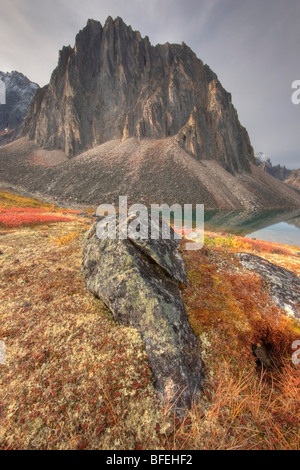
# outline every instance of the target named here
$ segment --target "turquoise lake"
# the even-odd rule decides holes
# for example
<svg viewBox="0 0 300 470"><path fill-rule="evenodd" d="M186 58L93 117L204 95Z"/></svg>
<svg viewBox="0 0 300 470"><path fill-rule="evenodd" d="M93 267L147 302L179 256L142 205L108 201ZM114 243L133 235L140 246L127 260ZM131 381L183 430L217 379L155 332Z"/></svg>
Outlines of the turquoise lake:
<svg viewBox="0 0 300 470"><path fill-rule="evenodd" d="M228 233L235 235L258 239L283 244L300 247L300 210L292 210L288 211L280 210L248 211L235 210L233 211L224 211L205 211L204 222L205 230ZM170 214L162 212L163 217L169 217ZM195 219L195 213L193 213L193 222Z"/></svg>
<svg viewBox="0 0 300 470"><path fill-rule="evenodd" d="M205 230L220 231L246 237L300 247L300 211L278 211L270 210L268 211L255 211L251 212L243 211L226 211L218 212L208 211L205 215Z"/></svg>

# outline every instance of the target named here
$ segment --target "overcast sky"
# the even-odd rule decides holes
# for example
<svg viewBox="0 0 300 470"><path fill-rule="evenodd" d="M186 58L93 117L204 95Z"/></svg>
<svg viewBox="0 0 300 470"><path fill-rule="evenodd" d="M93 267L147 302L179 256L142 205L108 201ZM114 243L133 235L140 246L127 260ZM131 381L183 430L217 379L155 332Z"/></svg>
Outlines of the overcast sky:
<svg viewBox="0 0 300 470"><path fill-rule="evenodd" d="M247 128L255 152L261 151L270 156L274 164L280 163L292 168L300 168L300 105L291 104L292 82L300 79L300 0L18 0L0 0L0 71L18 70L42 86L49 82L50 76L57 63L58 51L64 45L74 45L75 36L85 25L89 17L98 20L103 24L109 14L114 18L120 15L125 22L141 32L142 36L148 35L152 44L171 42L180 43L184 41L218 76L225 89L232 93L233 103L237 109L241 123Z"/></svg>

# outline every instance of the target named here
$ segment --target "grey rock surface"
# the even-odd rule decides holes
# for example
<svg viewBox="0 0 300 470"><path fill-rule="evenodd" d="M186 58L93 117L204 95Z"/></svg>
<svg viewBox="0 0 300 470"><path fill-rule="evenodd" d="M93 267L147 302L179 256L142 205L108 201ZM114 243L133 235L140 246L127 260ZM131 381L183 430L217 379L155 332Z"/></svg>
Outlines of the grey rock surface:
<svg viewBox="0 0 300 470"><path fill-rule="evenodd" d="M184 305L181 299L177 282L187 283L183 262L178 253L178 242L174 240L161 240L147 243L136 240L100 240L97 236L95 223L91 228L84 241L82 271L87 287L93 294L102 299L111 311L115 320L124 325L135 327L141 334L153 373L155 386L162 400L170 400L178 409L184 406L190 406L192 400L201 390L203 368L198 341L190 327Z"/></svg>
<svg viewBox="0 0 300 470"><path fill-rule="evenodd" d="M224 90L217 77L184 43L177 45L167 44L152 46L147 37L143 38L120 18L113 20L110 16L103 27L99 21L89 20L85 28L77 34L75 47L64 47L60 52L59 63L53 73L49 84L37 93L23 133L45 149L62 149L69 158L116 138L126 140L130 137L160 139L174 136L174 142L198 160L215 160L230 172L250 171L250 163L255 163L253 150L246 130L240 125L236 111L231 102L231 95Z"/></svg>
<svg viewBox="0 0 300 470"><path fill-rule="evenodd" d="M286 168L285 166L277 165L273 165L270 159L261 152L255 154L256 163L261 169L263 171L277 179L284 182L289 185L296 188L296 189L300 190L300 169L295 169L291 170Z"/></svg>
<svg viewBox="0 0 300 470"><path fill-rule="evenodd" d="M0 80L5 83L6 95L6 103L1 105L0 106L0 144L6 143L17 137L21 129L22 124L35 94L39 87L36 83L31 82L27 77L20 73L15 71L8 73L0 72ZM3 131L7 128L7 132Z"/></svg>
<svg viewBox="0 0 300 470"><path fill-rule="evenodd" d="M254 255L246 253L239 253L237 255L240 259L243 266L258 273L266 282L270 290L270 292L276 304L280 307L284 309L287 315L295 318L300 319L300 279L292 272L274 264L264 259Z"/></svg>
<svg viewBox="0 0 300 470"><path fill-rule="evenodd" d="M284 180L286 184L296 188L296 189L300 190L300 169L296 170L291 170L290 173L286 179Z"/></svg>

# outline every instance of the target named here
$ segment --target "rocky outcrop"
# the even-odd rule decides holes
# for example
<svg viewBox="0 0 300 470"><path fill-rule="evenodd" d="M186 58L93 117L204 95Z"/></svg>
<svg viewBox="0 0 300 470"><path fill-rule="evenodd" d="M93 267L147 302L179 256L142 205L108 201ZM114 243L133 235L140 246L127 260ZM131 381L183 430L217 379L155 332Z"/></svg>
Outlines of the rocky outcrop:
<svg viewBox="0 0 300 470"><path fill-rule="evenodd" d="M61 50L58 65L53 73L49 85L38 91L26 121L24 134L46 149L62 149L69 158L114 139L127 139L131 137L159 139L174 137L174 142L198 160L214 160L231 172L250 171L250 162L254 163L253 151L246 130L240 125L236 111L231 102L231 95L224 90L217 77L185 44L179 45L164 44L153 47L150 43L148 37L142 38L139 32L134 31L119 18L113 21L109 16L103 28L99 21L89 20L86 27L77 35L74 47L65 47Z"/></svg>
<svg viewBox="0 0 300 470"><path fill-rule="evenodd" d="M299 190L300 190L300 169L298 170L290 170L285 167L280 165L272 166L272 164L271 164L264 163L260 165L260 169L261 169L268 174L281 181Z"/></svg>
<svg viewBox="0 0 300 470"><path fill-rule="evenodd" d="M192 400L201 389L203 369L198 342L189 324L178 286L187 283L183 262L177 250L178 246L175 240L151 240L135 240L128 238L124 240L100 240L97 236L97 223L95 223L87 234L84 242L82 270L88 289L98 297L102 299L111 311L115 320L124 325L135 327L141 334L153 373L155 387L163 400L170 400L178 409L184 406L190 406Z"/></svg>
<svg viewBox="0 0 300 470"><path fill-rule="evenodd" d="M291 170L290 174L288 176L285 180L285 183L299 190L300 190L300 169L296 170Z"/></svg>
<svg viewBox="0 0 300 470"><path fill-rule="evenodd" d="M22 124L35 94L39 87L38 85L32 82L22 74L14 71L10 73L6 73L0 72L0 80L5 83L6 97L6 103L0 105L0 145L6 144L19 135Z"/></svg>
<svg viewBox="0 0 300 470"><path fill-rule="evenodd" d="M288 169L284 166L278 165L274 166L271 161L270 158L261 152L255 154L256 163L259 168L268 174L281 181L299 190L300 190L300 169L296 170L296 169L292 170Z"/></svg>
<svg viewBox="0 0 300 470"><path fill-rule="evenodd" d="M275 302L279 307L284 309L287 315L300 319L300 280L294 273L267 261L264 259L257 256L246 253L236 254L240 259L243 266L258 273L265 281Z"/></svg>
<svg viewBox="0 0 300 470"><path fill-rule="evenodd" d="M274 166L270 163L261 163L260 168L265 172L281 181L285 181L290 175L292 171L288 169L284 166L278 165Z"/></svg>

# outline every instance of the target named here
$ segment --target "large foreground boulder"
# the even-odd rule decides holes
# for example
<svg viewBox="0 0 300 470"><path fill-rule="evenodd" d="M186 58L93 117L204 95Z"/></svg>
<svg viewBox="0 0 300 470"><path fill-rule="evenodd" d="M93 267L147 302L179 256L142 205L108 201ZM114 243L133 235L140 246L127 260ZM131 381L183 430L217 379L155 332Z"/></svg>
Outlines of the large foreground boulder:
<svg viewBox="0 0 300 470"><path fill-rule="evenodd" d="M203 368L198 341L190 327L184 305L181 299L178 284L187 284L184 264L178 252L178 242L174 240L132 240L128 238L124 240L98 239L96 231L97 223L95 223L86 236L84 242L82 271L88 288L93 294L102 299L111 311L115 320L124 325L135 327L141 334L153 373L156 388L162 400L170 400L178 408L191 405L192 400L201 389Z"/></svg>

